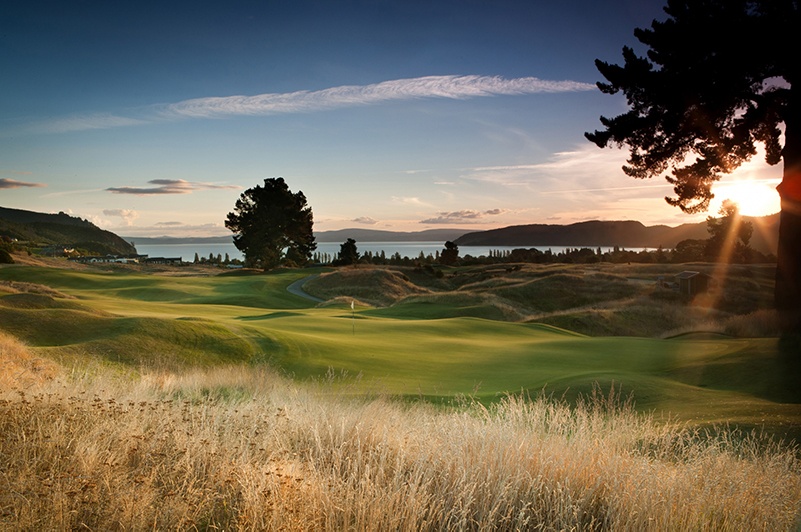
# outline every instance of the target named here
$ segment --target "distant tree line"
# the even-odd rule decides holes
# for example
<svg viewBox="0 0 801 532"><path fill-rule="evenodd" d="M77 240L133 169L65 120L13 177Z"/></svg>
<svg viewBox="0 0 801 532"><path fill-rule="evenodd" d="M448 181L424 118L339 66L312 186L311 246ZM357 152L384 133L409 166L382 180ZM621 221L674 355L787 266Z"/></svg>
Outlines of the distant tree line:
<svg viewBox="0 0 801 532"><path fill-rule="evenodd" d="M231 259L226 252L224 256L218 253L216 256L211 252L208 257L200 257L196 251L193 261L194 264L222 266L233 265L242 265L244 262L236 258Z"/></svg>
<svg viewBox="0 0 801 532"><path fill-rule="evenodd" d="M742 220L736 204L725 201L720 210L720 217L709 217L707 221L708 239L689 239L679 242L674 249L664 249L660 246L655 249L635 251L616 246L610 251L604 251L599 247L568 248L554 253L551 249L521 248L509 250L490 250L488 255L459 257L459 247L451 241L446 242L443 250L430 254L421 253L416 257L402 256L396 252L388 257L383 250L379 253L367 252L360 254L355 240L350 238L342 244L340 252L334 257L327 253L314 253L313 260L317 264L337 266L344 266L360 264L427 267L462 265L476 265L514 263L577 263L584 264L604 262L611 263L674 263L697 262L760 263L776 263L776 255L766 254L750 248L750 238L753 232L753 224Z"/></svg>

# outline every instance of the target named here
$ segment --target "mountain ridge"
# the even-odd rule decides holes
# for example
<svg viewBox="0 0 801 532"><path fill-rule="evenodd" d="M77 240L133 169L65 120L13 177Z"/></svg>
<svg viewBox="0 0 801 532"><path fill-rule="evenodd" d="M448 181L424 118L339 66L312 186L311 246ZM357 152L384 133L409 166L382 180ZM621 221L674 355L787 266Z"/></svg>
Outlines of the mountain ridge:
<svg viewBox="0 0 801 532"><path fill-rule="evenodd" d="M672 227L665 225L646 226L640 222L628 220L610 221L591 220L566 225L548 224L535 224L519 225L464 234L454 241L457 245L464 246L511 246L532 247L555 246L594 247L598 246L609 247L615 246L633 248L674 248L680 241L690 239L708 239L707 222L690 223ZM759 251L776 254L778 238L778 214L761 217L742 217L747 221L753 222L754 228L750 246Z"/></svg>

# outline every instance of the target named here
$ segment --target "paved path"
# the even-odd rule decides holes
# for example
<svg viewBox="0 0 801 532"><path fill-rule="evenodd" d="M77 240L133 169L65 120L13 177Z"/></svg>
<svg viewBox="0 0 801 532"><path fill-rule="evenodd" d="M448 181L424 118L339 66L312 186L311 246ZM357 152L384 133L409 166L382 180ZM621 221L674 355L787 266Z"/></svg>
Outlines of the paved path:
<svg viewBox="0 0 801 532"><path fill-rule="evenodd" d="M294 282L287 286L287 291L294 295L308 299L315 302L321 302L326 301L322 299L307 293L302 288L304 284L310 280L315 278L319 276L319 274L314 274L300 279Z"/></svg>

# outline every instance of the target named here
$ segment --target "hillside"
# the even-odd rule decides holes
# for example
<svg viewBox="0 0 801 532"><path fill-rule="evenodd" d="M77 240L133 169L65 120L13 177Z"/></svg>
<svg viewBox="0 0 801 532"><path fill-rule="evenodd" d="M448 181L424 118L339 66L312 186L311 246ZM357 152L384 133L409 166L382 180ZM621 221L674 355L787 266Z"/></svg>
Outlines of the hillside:
<svg viewBox="0 0 801 532"><path fill-rule="evenodd" d="M679 242L686 239L707 239L708 235L706 222L684 224L674 227L664 225L648 226L636 221L599 221L595 220L566 225L540 224L520 225L484 231L468 233L456 239L455 244L462 246L568 246L609 246L655 248L659 246L672 249ZM750 245L755 249L764 252L776 253L778 234L778 214L764 217L745 217L754 224L754 231Z"/></svg>
<svg viewBox="0 0 801 532"><path fill-rule="evenodd" d="M0 207L0 236L5 236L38 246L59 245L68 246L100 254L131 254L136 252L135 247L115 234L99 228L90 222L64 213L52 214Z"/></svg>

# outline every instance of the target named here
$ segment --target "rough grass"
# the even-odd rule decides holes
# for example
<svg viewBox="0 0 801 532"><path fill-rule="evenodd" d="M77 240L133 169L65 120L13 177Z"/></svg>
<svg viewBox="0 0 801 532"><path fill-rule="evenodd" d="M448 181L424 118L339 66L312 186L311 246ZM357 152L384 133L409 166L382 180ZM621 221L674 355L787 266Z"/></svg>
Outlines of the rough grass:
<svg viewBox="0 0 801 532"><path fill-rule="evenodd" d="M37 384L53 379L58 371L58 365L46 358L38 357L31 353L27 346L12 336L0 331L0 389L6 390L19 389L25 389Z"/></svg>
<svg viewBox="0 0 801 532"><path fill-rule="evenodd" d="M429 290L412 283L406 275L398 271L380 268L345 268L333 272L323 273L319 277L309 280L304 286L305 291L323 299L331 299L341 296L347 296L371 305L384 306L390 305L410 295L425 293Z"/></svg>
<svg viewBox="0 0 801 532"><path fill-rule="evenodd" d="M680 301L650 297L646 295L628 299L614 304L604 303L538 315L531 318L532 322L544 323L598 337L605 336L622 336L669 337L691 331L723 332L725 322L730 315L709 308L687 305Z"/></svg>
<svg viewBox="0 0 801 532"><path fill-rule="evenodd" d="M0 280L0 292L3 292L13 294L33 294L47 296L54 298L71 299L74 297L42 284L26 282Z"/></svg>
<svg viewBox="0 0 801 532"><path fill-rule="evenodd" d="M423 530L543 529L548 530L790 530L800 524L801 466L795 451L755 436L728 432L704 433L650 420L613 395L594 394L574 407L552 399L510 396L489 409L466 399L461 407L445 410L419 405L402 405L380 397L352 399L329 383L298 385L263 370L233 367L211 371L149 374L137 380L114 378L106 374L59 379L21 392L4 388L0 403L0 529L30 529Z"/></svg>
<svg viewBox="0 0 801 532"><path fill-rule="evenodd" d="M521 321L526 315L511 303L492 293L481 293L460 290L441 293L434 293L409 296L403 299L401 303L385 309L379 309L364 313L368 315L407 319L434 318L472 317L502 321Z"/></svg>
<svg viewBox="0 0 801 532"><path fill-rule="evenodd" d="M771 265L730 266L709 264L589 265L539 265L525 264L515 268L494 266L445 269L442 276L433 275L421 269L403 268L360 268L335 270L305 284L308 292L324 299L358 300L379 308L371 314L404 318L416 316L439 318L470 316L496 320L545 323L593 336L638 336L665 337L693 330L713 330L737 336L775 336L776 328L772 320L756 319L760 327L748 326L746 316L760 316L759 311L771 307L774 269ZM656 285L659 278L671 280L673 275L688 268L712 275L717 281L712 292L690 299Z"/></svg>

